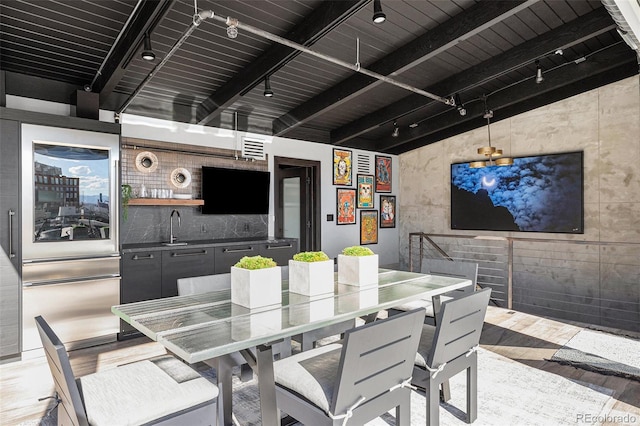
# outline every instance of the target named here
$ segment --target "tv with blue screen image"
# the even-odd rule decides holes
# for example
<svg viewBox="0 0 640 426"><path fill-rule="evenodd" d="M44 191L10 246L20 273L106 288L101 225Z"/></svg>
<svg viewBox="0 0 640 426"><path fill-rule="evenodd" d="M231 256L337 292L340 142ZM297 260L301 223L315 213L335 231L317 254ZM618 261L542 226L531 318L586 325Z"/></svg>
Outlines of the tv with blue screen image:
<svg viewBox="0 0 640 426"><path fill-rule="evenodd" d="M451 164L451 229L460 230L482 230L584 234L583 173L583 152L571 152L514 158L513 166L492 166L481 168L470 168L468 163Z"/></svg>

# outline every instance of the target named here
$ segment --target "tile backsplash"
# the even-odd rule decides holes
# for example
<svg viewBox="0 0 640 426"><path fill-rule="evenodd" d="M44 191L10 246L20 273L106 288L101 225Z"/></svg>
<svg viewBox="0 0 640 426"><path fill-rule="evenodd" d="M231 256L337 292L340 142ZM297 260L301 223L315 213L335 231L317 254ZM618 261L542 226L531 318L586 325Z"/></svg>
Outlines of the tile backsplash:
<svg viewBox="0 0 640 426"><path fill-rule="evenodd" d="M259 170L268 170L267 160L255 161L236 160L234 150L196 146L122 137L121 157L121 183L131 185L135 199L141 196L143 184L146 191L146 198L151 198L151 189L173 191L174 197L179 194L190 194L195 200L201 197L202 174L201 170L202 166L210 166ZM235 238L260 238L267 237L268 229L268 215L203 215L198 206L133 206L129 205L127 219L121 221L120 236L121 244L164 242L169 240L170 214L174 208L180 212L182 226L178 227L174 217L174 233L181 241ZM192 179L188 185L181 184L174 177L180 173ZM143 158L151 159L156 164L142 163Z"/></svg>

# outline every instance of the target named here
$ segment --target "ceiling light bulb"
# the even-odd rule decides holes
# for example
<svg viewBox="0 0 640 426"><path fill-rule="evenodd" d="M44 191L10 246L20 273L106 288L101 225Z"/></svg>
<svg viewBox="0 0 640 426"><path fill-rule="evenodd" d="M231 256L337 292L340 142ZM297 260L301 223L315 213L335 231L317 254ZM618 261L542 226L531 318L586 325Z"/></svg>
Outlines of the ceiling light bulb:
<svg viewBox="0 0 640 426"><path fill-rule="evenodd" d="M386 21L386 16L382 11L381 4L381 0L374 0L374 12L373 17L372 19L374 23L378 24L382 23Z"/></svg>
<svg viewBox="0 0 640 426"><path fill-rule="evenodd" d="M270 82L269 77L265 77L265 86L263 94L266 97L273 97L274 93L271 88L270 86Z"/></svg>
<svg viewBox="0 0 640 426"><path fill-rule="evenodd" d="M141 53L141 58L147 61L152 61L155 59L155 55L153 51L152 50L151 44L150 37L148 33L145 33L143 41L143 50Z"/></svg>

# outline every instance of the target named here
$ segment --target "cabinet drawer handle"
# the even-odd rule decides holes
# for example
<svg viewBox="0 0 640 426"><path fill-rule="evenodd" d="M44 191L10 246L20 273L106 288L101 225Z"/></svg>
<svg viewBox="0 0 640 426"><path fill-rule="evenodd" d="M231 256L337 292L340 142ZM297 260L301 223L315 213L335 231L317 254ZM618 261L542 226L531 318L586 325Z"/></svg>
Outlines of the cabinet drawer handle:
<svg viewBox="0 0 640 426"><path fill-rule="evenodd" d="M136 254L132 258L132 260L136 260L153 259L154 257L153 253L146 256L140 256Z"/></svg>
<svg viewBox="0 0 640 426"><path fill-rule="evenodd" d="M9 208L8 213L8 237L9 258L14 258L17 256L16 255L13 251L13 218L15 215L15 211Z"/></svg>
<svg viewBox="0 0 640 426"><path fill-rule="evenodd" d="M289 245L281 245L277 246L267 245L267 250L276 249L288 248L292 248L292 244L287 244Z"/></svg>
<svg viewBox="0 0 640 426"><path fill-rule="evenodd" d="M207 254L207 250L202 250L198 252L181 253L175 252L174 252L170 255L173 257L178 257L197 256Z"/></svg>
<svg viewBox="0 0 640 426"><path fill-rule="evenodd" d="M252 251L254 250L252 246L250 246L246 248L235 249L231 249L227 248L223 249L223 252L226 253L232 253L241 252Z"/></svg>

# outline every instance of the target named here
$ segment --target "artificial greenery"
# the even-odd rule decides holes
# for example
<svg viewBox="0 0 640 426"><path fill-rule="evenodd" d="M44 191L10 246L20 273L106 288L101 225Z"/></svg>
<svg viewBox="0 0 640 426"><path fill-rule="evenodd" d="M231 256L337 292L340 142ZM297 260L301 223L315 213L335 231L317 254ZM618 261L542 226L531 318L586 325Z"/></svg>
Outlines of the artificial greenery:
<svg viewBox="0 0 640 426"><path fill-rule="evenodd" d="M293 260L303 262L317 262L329 260L329 257L322 251L311 251L307 252L302 252L298 253L293 256Z"/></svg>
<svg viewBox="0 0 640 426"><path fill-rule="evenodd" d="M125 220L127 220L128 216L128 203L132 196L132 187L128 184L124 184L121 186L122 200L122 204L123 210L122 208L123 218Z"/></svg>
<svg viewBox="0 0 640 426"><path fill-rule="evenodd" d="M268 258L258 255L256 256L245 256L240 259L234 266L240 268L251 270L269 268L277 266L276 262L272 258Z"/></svg>
<svg viewBox="0 0 640 426"><path fill-rule="evenodd" d="M347 247L343 249L342 254L348 256L365 256L374 255L374 252L370 249L366 247L358 246L350 246L352 247Z"/></svg>

